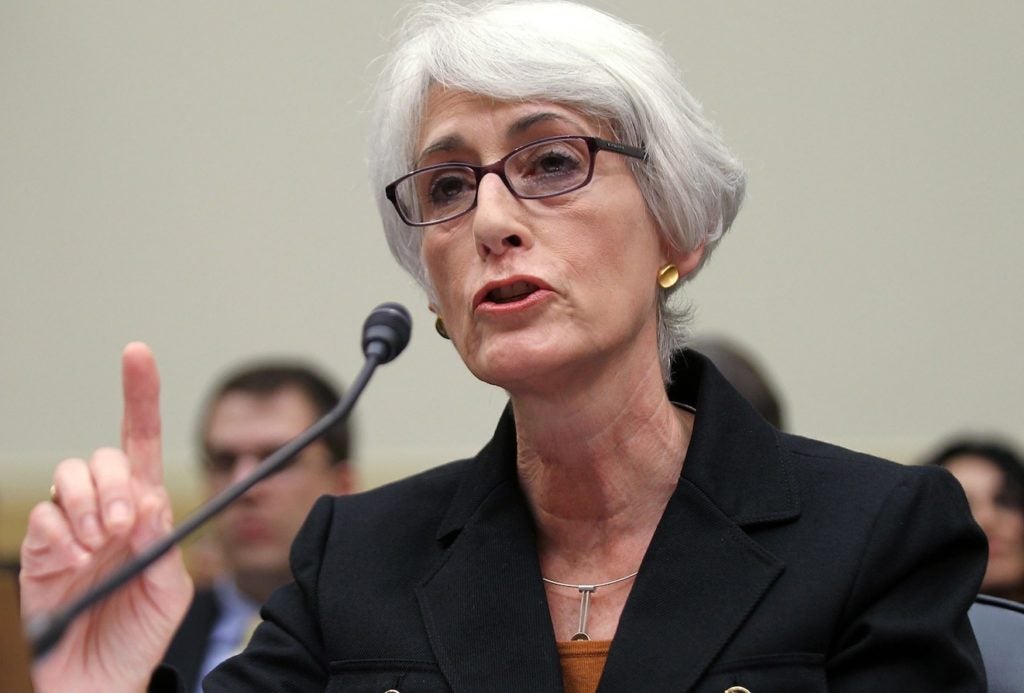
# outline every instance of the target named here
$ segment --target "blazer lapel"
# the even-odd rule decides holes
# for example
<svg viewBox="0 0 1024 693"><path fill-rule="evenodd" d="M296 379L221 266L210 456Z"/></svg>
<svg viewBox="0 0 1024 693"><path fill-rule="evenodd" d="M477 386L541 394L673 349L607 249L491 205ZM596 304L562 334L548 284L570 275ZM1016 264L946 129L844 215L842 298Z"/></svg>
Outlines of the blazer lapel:
<svg viewBox="0 0 1024 693"><path fill-rule="evenodd" d="M695 684L783 570L782 564L750 539L693 485L683 480L669 504L649 548L622 615L598 689L599 693L622 691L688 691Z"/></svg>
<svg viewBox="0 0 1024 693"><path fill-rule="evenodd" d="M439 666L456 693L484 693L490 691L561 691L561 671L537 557L532 519L515 478L515 440L510 411L505 413L492 442L479 454L473 471L463 483L439 531L439 541L451 543L440 566L416 591L426 629Z"/></svg>
<svg viewBox="0 0 1024 693"><path fill-rule="evenodd" d="M679 484L656 531L622 615L599 688L599 693L625 690L636 691L691 690L785 568L783 563L750 538L744 528L766 522L786 522L799 516L799 493L775 430L761 418L705 358L689 350L676 356L669 396L673 401L691 405L696 409L695 424Z"/></svg>

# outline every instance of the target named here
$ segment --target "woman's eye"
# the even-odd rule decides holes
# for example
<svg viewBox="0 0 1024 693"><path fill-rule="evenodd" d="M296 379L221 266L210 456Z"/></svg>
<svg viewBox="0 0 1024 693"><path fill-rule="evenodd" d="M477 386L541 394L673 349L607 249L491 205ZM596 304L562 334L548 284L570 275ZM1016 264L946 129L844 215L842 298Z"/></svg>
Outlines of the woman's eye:
<svg viewBox="0 0 1024 693"><path fill-rule="evenodd" d="M579 159L567 152L561 151L548 151L531 158L531 164L525 175L557 175L569 173L576 171L580 165Z"/></svg>
<svg viewBox="0 0 1024 693"><path fill-rule="evenodd" d="M1024 500L1021 493L1014 493L1013 490L1004 488L994 497L994 502L997 507L1003 510L1011 510L1020 512L1024 512Z"/></svg>
<svg viewBox="0 0 1024 693"><path fill-rule="evenodd" d="M465 176L447 174L436 177L430 184L428 192L428 198L431 205L436 206L448 205L461 200L471 192L472 187Z"/></svg>

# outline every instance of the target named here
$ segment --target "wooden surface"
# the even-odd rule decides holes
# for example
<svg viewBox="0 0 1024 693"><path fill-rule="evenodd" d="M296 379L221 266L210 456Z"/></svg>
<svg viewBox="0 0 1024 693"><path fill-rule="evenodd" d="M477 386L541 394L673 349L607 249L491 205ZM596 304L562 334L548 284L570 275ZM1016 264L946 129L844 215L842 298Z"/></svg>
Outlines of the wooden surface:
<svg viewBox="0 0 1024 693"><path fill-rule="evenodd" d="M29 677L29 658L28 649L22 636L17 594L16 577L11 571L0 571L0 663L0 691L7 693L33 693Z"/></svg>

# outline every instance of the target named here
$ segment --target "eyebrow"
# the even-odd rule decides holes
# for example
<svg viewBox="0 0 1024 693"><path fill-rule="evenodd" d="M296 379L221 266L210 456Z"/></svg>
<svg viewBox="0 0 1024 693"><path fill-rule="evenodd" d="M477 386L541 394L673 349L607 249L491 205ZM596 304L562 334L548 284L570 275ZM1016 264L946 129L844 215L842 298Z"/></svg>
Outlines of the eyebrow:
<svg viewBox="0 0 1024 693"><path fill-rule="evenodd" d="M419 166L423 159L432 154L439 152L451 151L463 147L465 142L461 136L457 135L450 135L441 138L428 146L420 153L415 162L415 166Z"/></svg>
<svg viewBox="0 0 1024 693"><path fill-rule="evenodd" d="M511 136L520 135L526 132L536 124L553 120L573 124L571 120L560 114L552 112L543 111L522 117L510 125L507 131L507 135Z"/></svg>
<svg viewBox="0 0 1024 693"><path fill-rule="evenodd" d="M558 113L543 111L524 116L513 122L506 130L506 136L511 137L522 135L537 124L550 121L559 121L574 125L573 121ZM417 157L415 165L419 166L423 159L434 153L452 151L466 146L466 140L460 135L449 135L443 137L427 146Z"/></svg>

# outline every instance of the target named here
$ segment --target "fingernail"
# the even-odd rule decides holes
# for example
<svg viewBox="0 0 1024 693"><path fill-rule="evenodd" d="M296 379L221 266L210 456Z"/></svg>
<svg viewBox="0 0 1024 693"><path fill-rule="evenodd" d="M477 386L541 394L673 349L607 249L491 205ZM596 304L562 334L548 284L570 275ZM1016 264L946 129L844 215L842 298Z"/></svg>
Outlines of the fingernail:
<svg viewBox="0 0 1024 693"><path fill-rule="evenodd" d="M123 500L117 500L110 502L107 506L107 517L109 525L126 525L130 518L130 509L128 503Z"/></svg>

